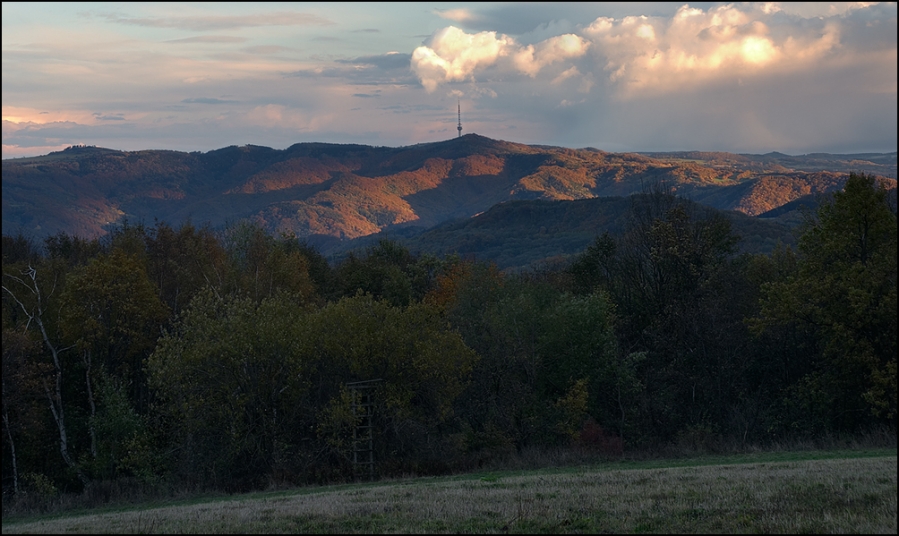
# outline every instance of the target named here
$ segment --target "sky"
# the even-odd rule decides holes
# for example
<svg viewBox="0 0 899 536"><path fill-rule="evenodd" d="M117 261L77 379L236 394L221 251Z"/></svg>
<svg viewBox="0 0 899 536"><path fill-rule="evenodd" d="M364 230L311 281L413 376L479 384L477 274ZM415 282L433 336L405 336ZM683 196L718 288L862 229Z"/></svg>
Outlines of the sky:
<svg viewBox="0 0 899 536"><path fill-rule="evenodd" d="M895 3L481 3L263 3L66 3L2 2L2 158L36 156L80 143L122 150L164 149L203 152L233 145L258 145L282 149L301 142L353 143L396 147L456 138L459 106L463 131L512 142L577 148L590 147L612 152L696 150L762 154L773 150L789 154L897 151L897 8Z"/></svg>

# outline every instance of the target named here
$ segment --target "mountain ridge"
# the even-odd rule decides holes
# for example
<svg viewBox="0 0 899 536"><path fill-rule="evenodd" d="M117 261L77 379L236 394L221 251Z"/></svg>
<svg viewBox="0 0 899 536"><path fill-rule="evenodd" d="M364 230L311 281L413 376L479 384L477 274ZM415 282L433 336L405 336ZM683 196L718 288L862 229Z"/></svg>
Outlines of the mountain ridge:
<svg viewBox="0 0 899 536"><path fill-rule="evenodd" d="M896 153L855 155L747 155L692 151L673 153L613 153L591 148L578 149L522 144L467 133L459 138L400 147L385 147L317 142L298 143L282 150L255 145L231 146L202 153L165 150L119 151L98 147L73 147L38 157L3 160L3 233L19 230L30 236L47 236L61 231L89 238L102 235L122 220L209 223L215 227L246 218L273 232L284 232L323 243L335 243L410 226L429 228L449 220L471 218L504 201L540 199L562 201L631 195L662 181L675 193L720 210L734 210L753 216L768 212L801 197L837 191L854 164L895 188Z"/></svg>

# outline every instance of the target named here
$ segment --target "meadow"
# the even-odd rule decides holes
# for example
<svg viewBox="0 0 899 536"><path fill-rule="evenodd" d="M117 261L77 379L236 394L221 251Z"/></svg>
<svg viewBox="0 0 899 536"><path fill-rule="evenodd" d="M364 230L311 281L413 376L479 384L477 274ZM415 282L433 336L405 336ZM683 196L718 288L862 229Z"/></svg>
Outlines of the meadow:
<svg viewBox="0 0 899 536"><path fill-rule="evenodd" d="M746 533L897 533L897 453L895 448L857 450L760 453L672 460L628 461L535 470L482 472L443 477L384 480L375 482L303 488L65 513L39 517L4 518L2 533L514 533Z"/></svg>

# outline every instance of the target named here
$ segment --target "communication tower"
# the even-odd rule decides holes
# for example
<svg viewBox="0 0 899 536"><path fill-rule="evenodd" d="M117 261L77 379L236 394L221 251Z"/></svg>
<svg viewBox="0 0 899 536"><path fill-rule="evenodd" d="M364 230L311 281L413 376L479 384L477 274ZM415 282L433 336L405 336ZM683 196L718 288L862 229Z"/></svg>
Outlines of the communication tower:
<svg viewBox="0 0 899 536"><path fill-rule="evenodd" d="M461 137L462 128L461 123L461 108L460 103L461 102L457 101L458 122L457 129L458 133L458 137Z"/></svg>

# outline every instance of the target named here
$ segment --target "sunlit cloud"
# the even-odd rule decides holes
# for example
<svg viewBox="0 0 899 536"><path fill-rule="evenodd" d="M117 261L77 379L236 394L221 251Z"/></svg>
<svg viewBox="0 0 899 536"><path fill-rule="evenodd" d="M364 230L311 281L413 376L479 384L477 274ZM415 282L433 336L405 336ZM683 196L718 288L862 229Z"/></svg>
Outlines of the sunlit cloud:
<svg viewBox="0 0 899 536"><path fill-rule="evenodd" d="M38 125L50 123L72 122L82 124L90 124L95 123L96 117L92 111L82 110L41 110L32 108L3 105L2 108L2 119L6 129L6 122L14 124L31 124Z"/></svg>
<svg viewBox="0 0 899 536"><path fill-rule="evenodd" d="M473 21L479 18L467 8L456 8L458 9L439 10L435 10L435 13L442 18L459 23L464 23Z"/></svg>
<svg viewBox="0 0 899 536"><path fill-rule="evenodd" d="M502 69L505 59L511 59L512 70L534 78L546 65L587 56L593 59L593 65L576 63L582 75L598 75L619 90L619 97L631 98L643 94L661 94L728 78L759 76L817 68L835 56L850 54L841 43L843 18L854 11L868 7L870 3L849 3L813 10L775 3L761 4L726 4L704 10L683 5L670 17L637 15L618 18L600 17L582 26L579 35L570 33L547 38L535 44L522 46L512 37L492 31L468 33L452 25L438 31L412 53L412 69L429 94L441 84L476 80L480 73ZM440 13L443 18L466 20L475 16L464 10ZM827 13L831 18L818 14L797 25L798 13ZM567 65L562 71L574 75ZM584 87L594 84L593 77ZM554 74L556 83L561 75Z"/></svg>
<svg viewBox="0 0 899 536"><path fill-rule="evenodd" d="M544 40L536 45L529 45L516 52L513 60L516 68L532 77L536 76L541 69L550 64L570 58L579 57L585 53L591 43L573 34L567 34Z"/></svg>
<svg viewBox="0 0 899 536"><path fill-rule="evenodd" d="M705 11L683 5L672 18L650 17L626 17L620 20L600 17L584 29L584 35L593 40L596 60L610 81L623 87L622 95L632 96L640 92L662 93L708 82L709 80L815 67L816 62L840 47L840 25L835 20L821 24L791 25L788 32L779 27L771 28L768 24L779 24L772 20L767 24L760 19L777 12L776 6L764 5L757 7L728 4Z"/></svg>
<svg viewBox="0 0 899 536"><path fill-rule="evenodd" d="M46 154L53 152L60 151L72 145L73 144L67 142L53 145L28 146L12 145L2 144L2 154L4 159L9 158L15 158L32 156Z"/></svg>
<svg viewBox="0 0 899 536"><path fill-rule="evenodd" d="M300 9L201 4L120 4L113 16L110 7L78 8L93 14L52 21L25 3L5 3L3 23L3 156L23 155L13 147L56 147L68 141L132 150L151 147L202 151L244 142L282 148L303 140L398 145L456 137L456 99L462 102L464 131L519 142L623 150L643 150L824 151L845 146L896 149L896 4L771 2L719 4L491 3L437 11L427 4L323 5ZM29 11L31 19L15 21L15 10Z"/></svg>
<svg viewBox="0 0 899 536"><path fill-rule="evenodd" d="M550 38L535 45L521 46L512 37L494 32L483 32L469 34L458 28L451 26L437 32L428 39L424 45L416 48L412 55L411 66L422 84L429 93L434 91L440 83L473 80L476 72L498 64L501 60L509 58L515 71L534 77L545 66L558 61L583 55L589 46L589 42L576 35L570 34Z"/></svg>

